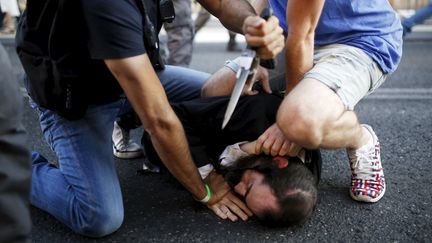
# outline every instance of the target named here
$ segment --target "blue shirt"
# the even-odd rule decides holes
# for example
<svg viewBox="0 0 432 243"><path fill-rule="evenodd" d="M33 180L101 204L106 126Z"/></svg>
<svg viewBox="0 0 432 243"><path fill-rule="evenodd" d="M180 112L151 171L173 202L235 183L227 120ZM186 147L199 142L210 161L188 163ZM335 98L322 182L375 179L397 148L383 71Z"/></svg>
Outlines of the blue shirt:
<svg viewBox="0 0 432 243"><path fill-rule="evenodd" d="M388 0L329 0L325 2L319 22L315 31L315 45L319 46L331 44L345 44L359 48L366 52L372 59L378 63L384 73L392 73L396 68L400 61L402 53L402 27L399 18L388 2ZM279 19L281 27L287 32L288 28L286 21L286 11L288 0L269 0L275 16Z"/></svg>

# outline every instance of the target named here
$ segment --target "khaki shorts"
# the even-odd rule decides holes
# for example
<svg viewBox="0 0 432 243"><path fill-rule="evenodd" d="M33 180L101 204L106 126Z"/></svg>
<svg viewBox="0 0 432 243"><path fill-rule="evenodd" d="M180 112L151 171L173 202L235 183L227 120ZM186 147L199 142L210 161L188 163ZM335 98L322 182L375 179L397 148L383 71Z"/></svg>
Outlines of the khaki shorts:
<svg viewBox="0 0 432 243"><path fill-rule="evenodd" d="M346 109L353 110L355 105L363 98L379 87L385 80L387 75L383 73L378 65L364 52L358 48L341 44L333 44L321 47L315 47L314 56L314 67L305 74L304 78L309 78L317 80L325 84L337 94L341 99Z"/></svg>

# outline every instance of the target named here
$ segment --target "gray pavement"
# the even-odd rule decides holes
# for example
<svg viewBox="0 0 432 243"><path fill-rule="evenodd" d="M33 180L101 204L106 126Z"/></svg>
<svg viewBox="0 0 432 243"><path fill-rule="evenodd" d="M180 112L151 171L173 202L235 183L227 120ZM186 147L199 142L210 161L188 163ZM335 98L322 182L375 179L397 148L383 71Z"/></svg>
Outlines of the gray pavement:
<svg viewBox="0 0 432 243"><path fill-rule="evenodd" d="M193 200L189 193L167 174L149 174L143 175L136 172L141 166L142 160L116 160L124 198L125 218L123 226L116 233L101 239L91 239L75 234L49 215L35 208L31 208L33 224L33 242L432 242L432 181L431 176L432 149L432 45L432 32L415 32L408 36L404 44L404 57L398 70L391 76L377 93L360 102L357 109L360 120L373 126L381 142L383 164L387 182L387 191L382 200L374 204L358 203L350 199L348 192L350 180L350 172L345 151L324 151L323 156L324 162L322 179L319 189L319 203L311 219L299 226L294 227L273 229L262 226L253 219L246 222L232 222L220 220L204 207ZM196 43L191 67L210 72L217 70L225 60L239 54L225 52L225 42L203 43ZM35 115L27 106L24 123L28 130L30 146L53 160L53 154L42 140ZM11 56L17 77L23 74L15 56ZM9 43L6 47L13 51L10 40L1 39L2 43ZM133 133L138 139L140 129ZM225 31L221 30L221 35L226 35Z"/></svg>

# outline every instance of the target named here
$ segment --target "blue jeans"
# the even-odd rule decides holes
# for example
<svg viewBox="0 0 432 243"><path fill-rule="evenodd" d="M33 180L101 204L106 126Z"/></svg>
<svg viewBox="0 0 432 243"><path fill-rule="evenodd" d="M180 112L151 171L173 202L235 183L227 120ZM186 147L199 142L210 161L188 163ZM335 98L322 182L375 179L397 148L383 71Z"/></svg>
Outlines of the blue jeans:
<svg viewBox="0 0 432 243"><path fill-rule="evenodd" d="M422 23L428 18L432 16L432 0L430 0L427 6L421 8L416 11L414 15L409 18L404 20L402 23L404 30L408 30L408 32L410 32L412 27L417 24L421 24Z"/></svg>
<svg viewBox="0 0 432 243"><path fill-rule="evenodd" d="M49 213L77 233L92 237L99 237L107 235L115 231L121 226L124 215L122 196L119 182L115 167L115 163L112 153L112 146L111 137L113 129L113 124L118 114L130 111L131 107L126 98L124 97L117 101L107 104L90 106L82 119L72 121L64 118L49 110L37 106L34 102L30 101L32 107L38 111L42 131L46 140L58 157L58 167L48 162L46 158L34 151L32 155L32 171L31 204ZM170 101L186 100L199 96L202 84L209 76L208 74L178 67L166 66L166 69L158 73Z"/></svg>

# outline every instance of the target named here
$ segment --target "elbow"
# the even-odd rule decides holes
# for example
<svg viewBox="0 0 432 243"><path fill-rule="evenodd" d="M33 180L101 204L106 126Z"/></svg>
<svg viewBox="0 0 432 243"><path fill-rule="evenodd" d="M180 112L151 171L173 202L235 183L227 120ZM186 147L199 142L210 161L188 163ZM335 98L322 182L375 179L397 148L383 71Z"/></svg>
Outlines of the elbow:
<svg viewBox="0 0 432 243"><path fill-rule="evenodd" d="M287 39L288 42L295 43L309 43L314 42L314 37L315 33L314 31L310 32L301 32L289 31Z"/></svg>
<svg viewBox="0 0 432 243"><path fill-rule="evenodd" d="M288 28L288 34L287 39L290 40L294 40L300 42L313 42L315 37L315 27L312 25L306 25L308 26L303 26L300 28L293 26Z"/></svg>
<svg viewBox="0 0 432 243"><path fill-rule="evenodd" d="M148 116L145 122L144 123L144 128L151 136L155 137L159 137L164 135L165 134L171 134L171 133L182 129L181 123L175 114L171 109L170 111L162 112L159 111L158 113L148 114Z"/></svg>

